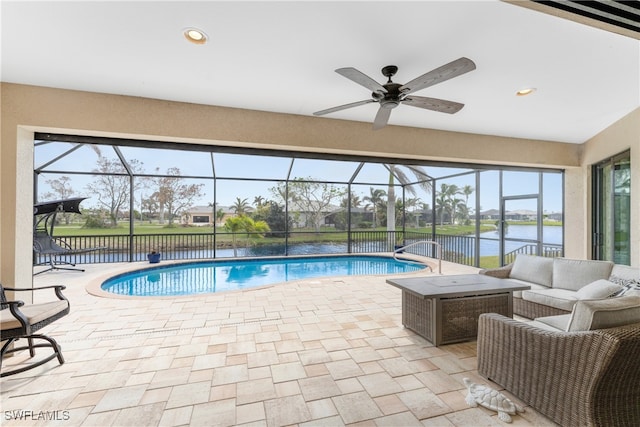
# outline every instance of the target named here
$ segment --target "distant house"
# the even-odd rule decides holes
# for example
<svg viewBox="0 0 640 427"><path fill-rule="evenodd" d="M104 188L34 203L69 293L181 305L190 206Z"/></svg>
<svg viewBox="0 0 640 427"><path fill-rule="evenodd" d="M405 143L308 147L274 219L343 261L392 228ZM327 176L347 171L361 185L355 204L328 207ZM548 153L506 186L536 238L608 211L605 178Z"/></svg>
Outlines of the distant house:
<svg viewBox="0 0 640 427"><path fill-rule="evenodd" d="M537 212L530 210L523 209L519 210L509 211L505 212L505 219L509 220L520 221L536 221L537 217Z"/></svg>
<svg viewBox="0 0 640 427"><path fill-rule="evenodd" d="M305 209L296 203L295 202L290 204L289 209L289 214L293 222L292 223L294 228L314 227L319 224L315 224L316 217L316 213ZM322 218L322 222L318 225L332 226L336 223L332 221L333 216L331 215L343 210L342 206L330 205L321 210L320 215ZM318 208L320 202L315 202L318 203Z"/></svg>
<svg viewBox="0 0 640 427"><path fill-rule="evenodd" d="M537 212L532 210L520 209L521 210L505 211L505 219L515 221L537 221ZM500 210L496 209L491 209L484 211L480 212L480 216L482 220L496 220L500 219ZM562 213L554 213L547 215L547 218L560 220L562 217Z"/></svg>
<svg viewBox="0 0 640 427"><path fill-rule="evenodd" d="M195 206L188 209L183 212L182 217L182 224L194 225L199 226L212 225L214 213L213 212L213 208L209 206Z"/></svg>
<svg viewBox="0 0 640 427"><path fill-rule="evenodd" d="M214 208L210 206L194 206L184 211L182 215L182 223L187 225L202 226L209 226L213 225L214 217ZM224 216L216 218L216 226L222 226L228 218L236 216L235 212L231 206L219 206L217 210L222 210ZM252 207L246 210L252 212Z"/></svg>
<svg viewBox="0 0 640 427"><path fill-rule="evenodd" d="M352 221L357 217L359 222L373 222L373 211L358 207L352 207L351 210L352 217ZM330 226L335 226L337 221L336 216L341 214L345 219L348 209L344 207L337 207L335 210L327 214L324 221L325 225Z"/></svg>
<svg viewBox="0 0 640 427"><path fill-rule="evenodd" d="M553 213L546 214L546 219L552 220L555 221L562 221L563 219L563 213L561 212L551 212Z"/></svg>
<svg viewBox="0 0 640 427"><path fill-rule="evenodd" d="M496 220L500 218L500 211L496 209L488 209L490 210L482 211L480 213L480 219L483 220Z"/></svg>

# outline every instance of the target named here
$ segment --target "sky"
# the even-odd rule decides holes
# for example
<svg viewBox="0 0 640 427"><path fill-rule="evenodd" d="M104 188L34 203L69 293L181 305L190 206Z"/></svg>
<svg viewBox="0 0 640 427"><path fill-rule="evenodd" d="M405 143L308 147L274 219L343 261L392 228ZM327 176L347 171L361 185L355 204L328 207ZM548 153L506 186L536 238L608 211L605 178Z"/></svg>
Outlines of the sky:
<svg viewBox="0 0 640 427"><path fill-rule="evenodd" d="M185 183L203 184L203 197L194 201L194 205L206 206L213 201L213 182L210 178L214 172L217 178L216 199L219 206L230 206L239 197L252 204L256 196L273 199L272 188L290 172L290 178L305 178L341 182L348 182L357 170L359 162L306 159L295 159L292 166L291 158L215 153L212 157L209 153L130 147L119 147L125 159L137 159L144 174L165 174L169 168L178 167L182 176L191 176L197 178L183 179ZM93 180L92 176L73 174L68 172L89 172L94 169L99 155L116 160L117 155L111 146L99 146L98 151L87 144L61 157L76 145L68 143L52 142L36 146L34 157L34 167L58 173L43 173L38 181L38 196L40 200L50 189L47 180L56 179L63 175L71 178L75 196L85 196L90 197L82 203L84 208L97 206L98 201L85 186ZM352 189L361 199L370 194L370 186L386 190L389 174L382 164L366 163L357 174ZM538 194L538 176L537 172L503 171L503 197ZM543 212L562 212L562 174L554 172L543 173ZM480 211L499 208L499 171L485 171L480 174L480 186L481 190ZM436 181L436 191L443 182L463 188L466 184L476 188L475 173ZM509 200L507 210L536 210L536 199ZM436 177L455 175L470 170L424 166L429 175ZM432 205L432 196L419 189L415 196ZM136 201L149 196L155 189L141 189L135 197ZM469 199L469 207L475 208L475 192ZM245 180L247 179L270 179L266 182ZM246 178L239 181L230 178Z"/></svg>

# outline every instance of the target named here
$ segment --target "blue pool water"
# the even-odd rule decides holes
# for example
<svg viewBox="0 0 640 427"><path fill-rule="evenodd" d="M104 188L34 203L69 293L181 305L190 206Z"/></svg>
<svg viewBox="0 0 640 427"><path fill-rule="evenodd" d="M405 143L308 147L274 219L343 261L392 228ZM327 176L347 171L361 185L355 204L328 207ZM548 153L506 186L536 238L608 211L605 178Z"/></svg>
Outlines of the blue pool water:
<svg viewBox="0 0 640 427"><path fill-rule="evenodd" d="M416 271L426 267L420 264L397 261L389 257L375 256L339 256L337 257L310 257L296 258L292 257L282 258L213 261L182 263L139 270L123 274L110 278L101 285L102 289L115 294L134 296L172 296L208 293L242 289L294 280L327 276L393 274Z"/></svg>

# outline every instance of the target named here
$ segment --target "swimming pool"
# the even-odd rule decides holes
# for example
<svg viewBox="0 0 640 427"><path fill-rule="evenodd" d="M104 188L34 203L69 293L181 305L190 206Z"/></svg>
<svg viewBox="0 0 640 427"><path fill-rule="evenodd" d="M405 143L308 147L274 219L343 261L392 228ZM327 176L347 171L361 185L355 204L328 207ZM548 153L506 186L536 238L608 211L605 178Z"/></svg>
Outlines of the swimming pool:
<svg viewBox="0 0 640 427"><path fill-rule="evenodd" d="M380 256L325 256L323 257L297 257L258 259L211 261L199 261L161 266L134 271L115 276L102 283L101 289L114 294L132 296L175 296L219 292L251 288L271 284L301 279L330 276L395 274L420 270L427 267L418 263L398 261L392 258Z"/></svg>

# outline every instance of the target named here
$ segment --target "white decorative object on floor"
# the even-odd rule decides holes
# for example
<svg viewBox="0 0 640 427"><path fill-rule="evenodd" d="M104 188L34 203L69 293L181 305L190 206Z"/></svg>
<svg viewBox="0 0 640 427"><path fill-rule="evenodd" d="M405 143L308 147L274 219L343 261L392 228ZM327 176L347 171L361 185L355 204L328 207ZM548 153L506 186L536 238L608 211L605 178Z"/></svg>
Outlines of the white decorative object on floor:
<svg viewBox="0 0 640 427"><path fill-rule="evenodd" d="M465 400L469 406L474 407L479 405L498 412L498 418L507 423L513 422L510 415L514 415L520 412L524 412L524 408L515 404L508 398L498 391L488 386L473 383L467 378L463 378L463 382L468 389L468 393Z"/></svg>

